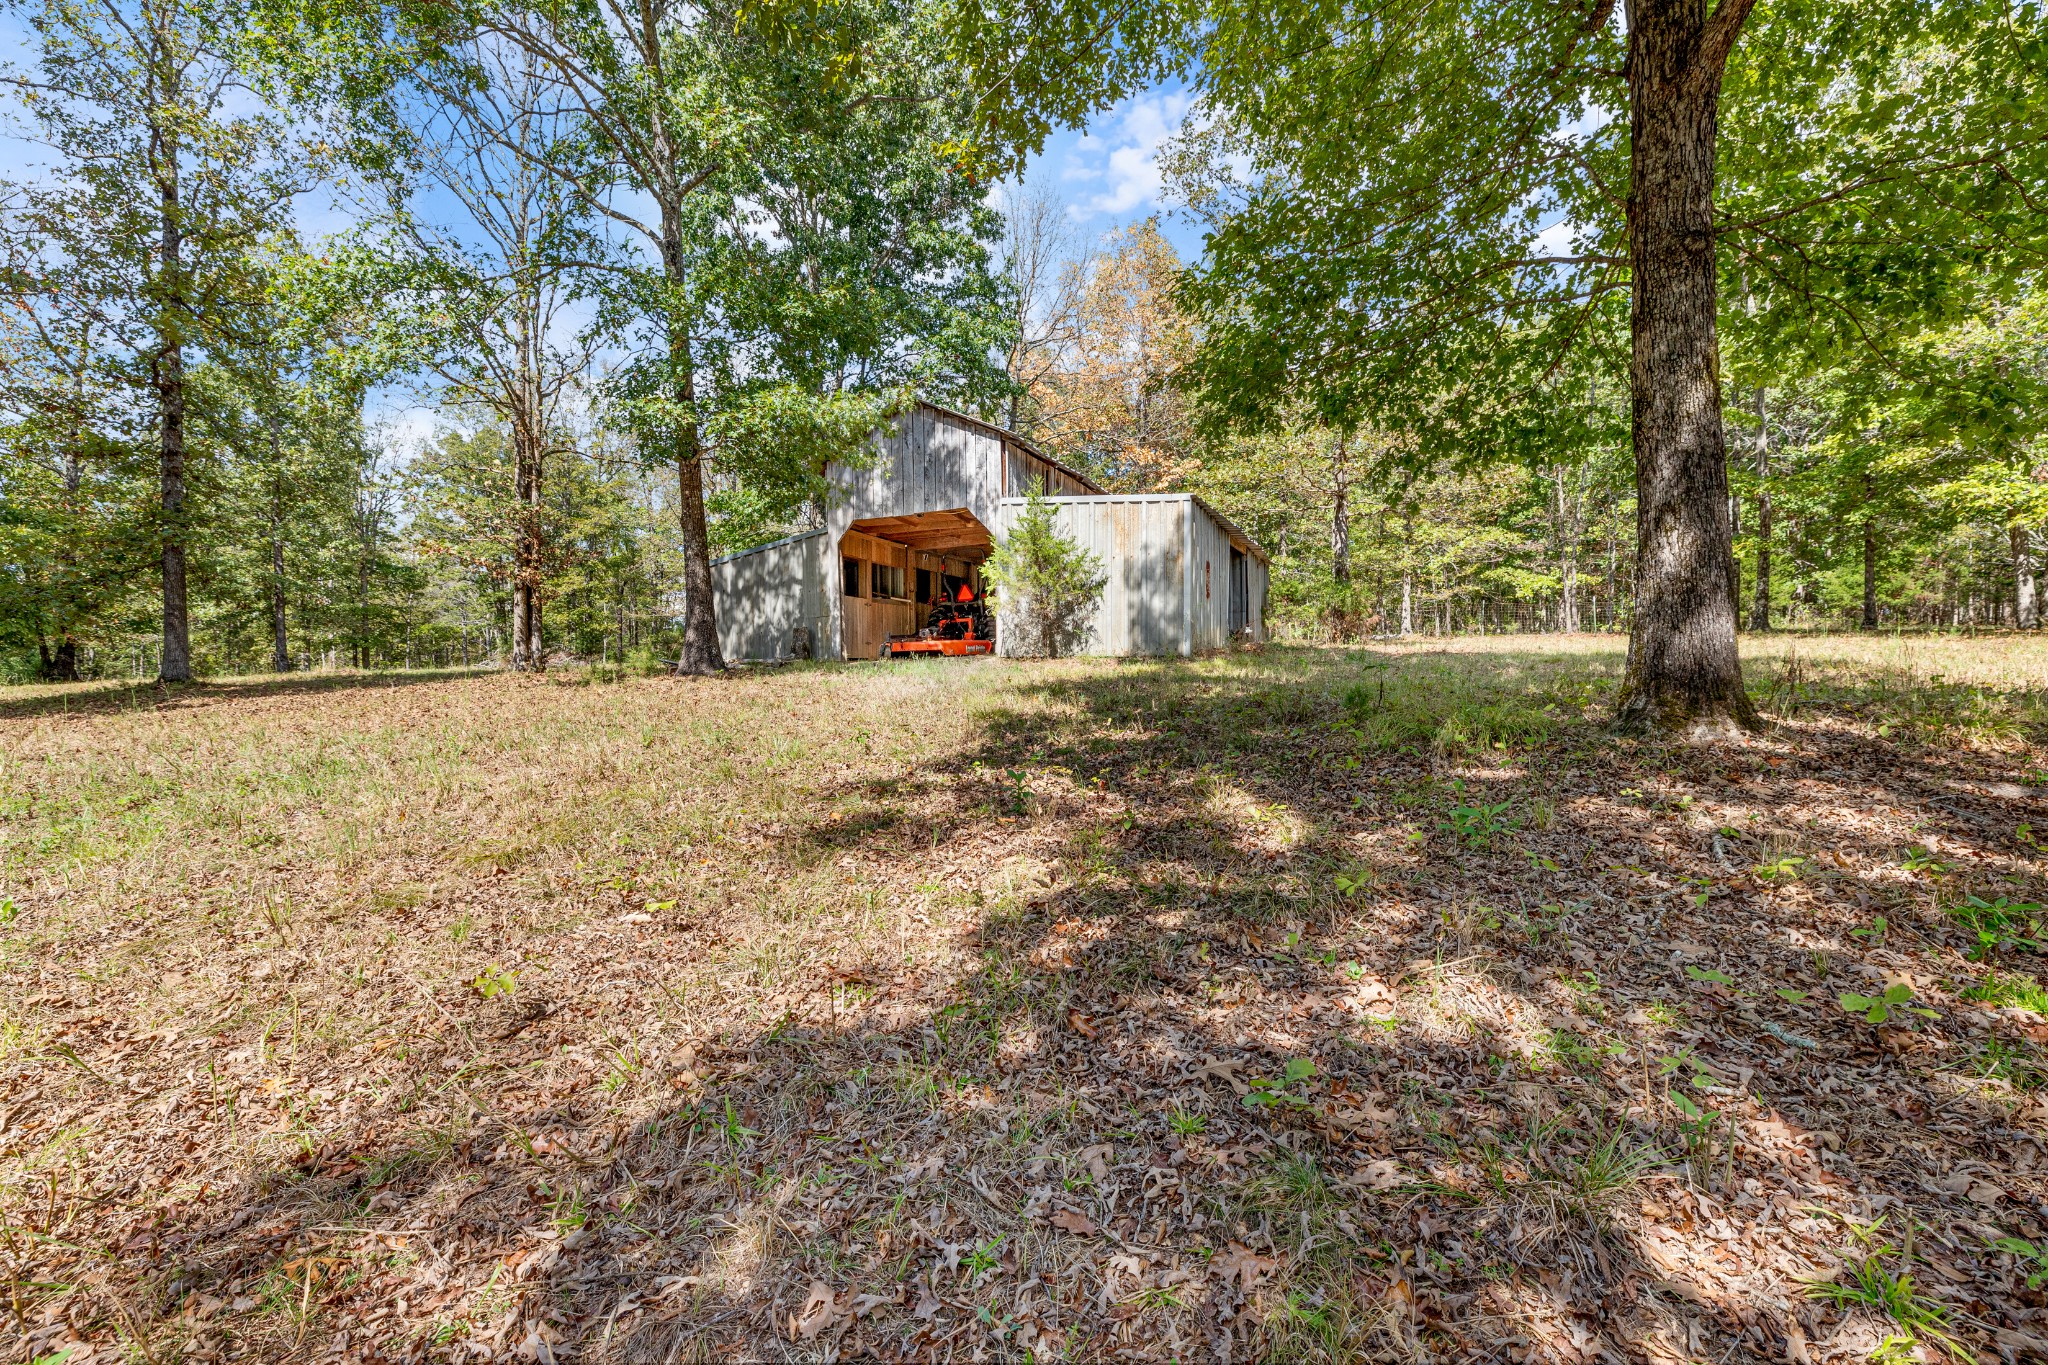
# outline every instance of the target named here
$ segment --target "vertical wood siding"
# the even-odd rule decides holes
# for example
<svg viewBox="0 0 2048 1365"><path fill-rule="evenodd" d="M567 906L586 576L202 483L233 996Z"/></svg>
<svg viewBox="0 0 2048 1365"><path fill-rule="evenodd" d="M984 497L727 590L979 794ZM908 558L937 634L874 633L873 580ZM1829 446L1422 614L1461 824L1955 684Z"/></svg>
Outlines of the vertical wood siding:
<svg viewBox="0 0 2048 1365"><path fill-rule="evenodd" d="M917 607L915 602L897 599L876 599L869 595L850 597L842 593L840 601L844 619L842 646L846 659L877 658L882 643L892 634L907 634L917 630ZM857 532L848 532L841 540L841 558L852 557L862 562L863 594L871 593L870 564L890 565L905 570L906 588L914 586L913 573L920 557L904 545ZM835 579L833 587L840 588L842 580Z"/></svg>

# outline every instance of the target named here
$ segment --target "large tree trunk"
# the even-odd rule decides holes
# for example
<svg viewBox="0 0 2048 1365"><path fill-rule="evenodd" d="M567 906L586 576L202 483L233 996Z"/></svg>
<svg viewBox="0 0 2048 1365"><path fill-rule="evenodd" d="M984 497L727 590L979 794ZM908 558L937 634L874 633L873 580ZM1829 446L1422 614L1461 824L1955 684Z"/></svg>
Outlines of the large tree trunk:
<svg viewBox="0 0 2048 1365"><path fill-rule="evenodd" d="M2014 568L2016 592L2016 625L2021 629L2036 629L2040 623L2037 596L2037 586L2028 544L2029 535L2025 529L2015 524L2009 527L2010 550Z"/></svg>
<svg viewBox="0 0 2048 1365"><path fill-rule="evenodd" d="M1861 624L1863 629L1874 630L1878 627L1877 596L1876 586L1877 548L1875 520L1866 516L1862 529L1862 555L1863 571Z"/></svg>
<svg viewBox="0 0 2048 1365"><path fill-rule="evenodd" d="M1340 434L1334 446L1332 462L1332 501L1330 526L1331 580L1336 592L1327 614L1326 624L1333 639L1344 642L1354 638L1357 628L1352 609L1351 578L1351 532L1348 500L1349 473L1346 461L1346 439Z"/></svg>
<svg viewBox="0 0 2048 1365"><path fill-rule="evenodd" d="M526 585L515 556L515 565L511 604L511 630L512 666L515 671L525 671L528 666L527 650L529 635L527 616L530 599Z"/></svg>
<svg viewBox="0 0 2048 1365"><path fill-rule="evenodd" d="M184 514L185 484L185 385L180 332L186 323L178 306L183 294L181 213L175 149L169 153L168 170L160 180L161 275L165 296L157 301L161 342L155 364L160 444L162 640L159 675L162 681L183 682L191 678Z"/></svg>
<svg viewBox="0 0 2048 1365"><path fill-rule="evenodd" d="M1750 618L1750 630L1764 633L1770 629L1770 606L1772 586L1772 553L1770 537L1773 529L1773 505L1768 489L1760 489L1757 500L1757 563Z"/></svg>
<svg viewBox="0 0 2048 1365"><path fill-rule="evenodd" d="M39 643L41 676L44 681L57 682L74 682L80 680L77 659L77 646L72 636L67 631L60 635L55 650L51 650L47 641Z"/></svg>
<svg viewBox="0 0 2048 1365"><path fill-rule="evenodd" d="M1351 579L1351 565L1350 561L1351 539L1348 505L1348 473L1344 464L1344 445L1340 437L1333 472L1333 501L1331 527L1332 583L1340 588L1348 587Z"/></svg>
<svg viewBox="0 0 2048 1365"><path fill-rule="evenodd" d="M679 674L717 674L725 668L717 632L709 554L708 527L704 504L703 473L697 425L692 419L687 426L683 447L678 453L679 519L684 545L684 576L685 608L684 635L677 668Z"/></svg>
<svg viewBox="0 0 2048 1365"><path fill-rule="evenodd" d="M1617 722L1627 728L1706 735L1760 724L1743 684L1736 644L1736 601L1730 589L1732 548L1718 368L1713 210L1718 101L1724 62L1750 6L1750 0L1723 0L1710 18L1700 0L1639 0L1630 7L1628 78L1631 91L1631 182L1628 216L1632 298L1632 427L1638 501L1638 540L1634 621Z"/></svg>
<svg viewBox="0 0 2048 1365"><path fill-rule="evenodd" d="M1560 593L1558 625L1562 633L1576 633L1580 628L1578 564L1579 541L1582 535L1582 508L1577 493L1568 502L1564 465L1553 466L1553 480L1556 503L1556 527Z"/></svg>
<svg viewBox="0 0 2048 1365"><path fill-rule="evenodd" d="M708 523L705 511L700 427L694 415L694 360L688 339L678 333L671 341L671 355L678 381L677 394L680 407L690 415L684 418L676 452L679 491L678 514L684 549L684 633L676 673L683 675L708 675L722 672L725 667L718 637L710 567Z"/></svg>
<svg viewBox="0 0 2048 1365"><path fill-rule="evenodd" d="M545 441L544 414L535 366L540 347L536 337L538 318L529 296L523 296L516 348L511 417L518 524L514 554L513 663L516 670L544 672L546 659L542 618L542 585L544 561L542 510Z"/></svg>

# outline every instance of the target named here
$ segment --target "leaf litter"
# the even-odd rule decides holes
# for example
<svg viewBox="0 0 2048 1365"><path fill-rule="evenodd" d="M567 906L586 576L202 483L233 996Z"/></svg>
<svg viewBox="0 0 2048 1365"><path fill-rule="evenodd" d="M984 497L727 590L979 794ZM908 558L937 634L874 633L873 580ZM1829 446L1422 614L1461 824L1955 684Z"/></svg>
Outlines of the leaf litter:
<svg viewBox="0 0 2048 1365"><path fill-rule="evenodd" d="M2038 749L1920 744L1881 734L1851 706L1813 707L1752 743L1700 750L1612 741L1569 705L1537 748L1373 745L1339 699L1359 654L1274 650L1174 666L1082 663L897 674L859 668L537 693L558 711L529 741L476 751L458 788L423 799L437 748L473 741L530 683L457 679L400 696L228 697L176 729L123 715L7 721L6 762L35 799L9 808L0 1146L9 1331L22 1358L196 1360L1841 1360L2041 1357L2048 1334L2039 950L2019 910L1982 941L1973 908L2042 903ZM283 846L233 837L230 796L332 741L339 726L403 779L376 804L337 780L270 811L292 834ZM169 774L199 792L176 846L125 844L118 803ZM1509 645L1459 664L1504 698L1600 670L1573 659L1544 671ZM97 751L100 806L84 814L53 757ZM1387 650L1391 686L1426 661ZM689 775L716 761L732 773L723 791Z"/></svg>

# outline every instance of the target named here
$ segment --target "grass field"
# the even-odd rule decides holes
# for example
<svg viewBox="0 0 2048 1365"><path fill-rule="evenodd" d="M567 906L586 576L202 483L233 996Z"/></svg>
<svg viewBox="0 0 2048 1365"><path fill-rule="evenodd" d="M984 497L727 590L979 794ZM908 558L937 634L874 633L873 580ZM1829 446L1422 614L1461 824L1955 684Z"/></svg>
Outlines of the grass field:
<svg viewBox="0 0 2048 1365"><path fill-rule="evenodd" d="M170 691L99 684L0 691L0 1351L7 1359L83 1361L1344 1360L1684 1361L2014 1358L2048 1352L2048 1020L2041 961L2048 781L2048 643L2027 639L1767 638L1744 646L1773 732L1738 747L1673 748L1613 739L1600 725L1623 659L1618 639L1511 637L1353 650L1272 649L1193 661L811 665L710 680L442 673L256 679Z"/></svg>

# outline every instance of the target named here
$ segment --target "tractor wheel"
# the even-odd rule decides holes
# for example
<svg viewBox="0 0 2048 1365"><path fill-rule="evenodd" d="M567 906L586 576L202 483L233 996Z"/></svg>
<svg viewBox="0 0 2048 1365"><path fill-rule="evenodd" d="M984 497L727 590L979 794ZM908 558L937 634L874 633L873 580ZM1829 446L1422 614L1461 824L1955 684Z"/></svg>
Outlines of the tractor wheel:
<svg viewBox="0 0 2048 1365"><path fill-rule="evenodd" d="M880 648L877 657L879 661L890 661L894 656L894 652L892 646L885 642Z"/></svg>

